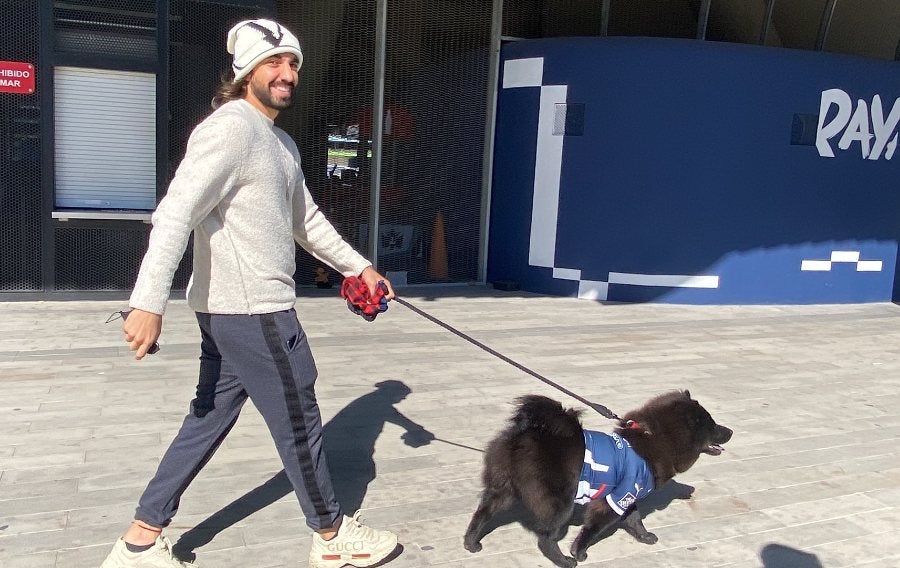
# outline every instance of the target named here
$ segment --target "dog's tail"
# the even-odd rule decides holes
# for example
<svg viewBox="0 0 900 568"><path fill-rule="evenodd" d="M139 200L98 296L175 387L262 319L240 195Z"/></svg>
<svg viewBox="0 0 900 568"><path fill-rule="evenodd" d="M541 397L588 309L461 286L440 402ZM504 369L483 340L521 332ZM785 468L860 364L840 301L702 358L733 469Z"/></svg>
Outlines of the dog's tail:
<svg viewBox="0 0 900 568"><path fill-rule="evenodd" d="M553 435L564 436L576 436L581 435L582 429L580 418L581 412L574 409L566 409L557 401L541 395L526 395L516 399L517 408L511 419L514 428L521 432L539 430Z"/></svg>

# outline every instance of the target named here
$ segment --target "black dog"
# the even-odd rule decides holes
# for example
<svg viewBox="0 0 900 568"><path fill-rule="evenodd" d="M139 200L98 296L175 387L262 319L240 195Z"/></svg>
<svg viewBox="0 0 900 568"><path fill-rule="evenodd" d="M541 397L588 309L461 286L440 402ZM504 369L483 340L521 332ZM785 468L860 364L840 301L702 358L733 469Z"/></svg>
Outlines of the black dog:
<svg viewBox="0 0 900 568"><path fill-rule="evenodd" d="M715 423L709 413L685 390L664 394L651 400L641 408L628 413L612 435L582 430L579 411L563 408L559 402L542 396L530 395L517 399L518 406L507 427L486 448L483 476L484 492L465 534L464 545L471 552L481 551L480 539L489 520L518 501L534 516L540 551L558 566L570 568L587 558L586 550L596 537L622 519L627 532L643 543L654 544L658 538L646 530L635 502L692 466L702 453L717 455L723 451L720 446L731 438L732 430ZM572 517L576 502L586 504L583 527L569 550L574 558L563 555L558 545ZM608 455L599 450L604 446Z"/></svg>

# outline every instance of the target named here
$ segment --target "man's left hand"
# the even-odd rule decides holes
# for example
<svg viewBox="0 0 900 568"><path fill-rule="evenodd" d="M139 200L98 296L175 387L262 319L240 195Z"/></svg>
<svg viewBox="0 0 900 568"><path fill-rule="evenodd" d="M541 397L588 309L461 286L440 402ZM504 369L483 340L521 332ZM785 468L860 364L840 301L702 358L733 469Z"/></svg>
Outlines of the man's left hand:
<svg viewBox="0 0 900 568"><path fill-rule="evenodd" d="M359 277L367 286L369 290L370 296L374 298L380 282L383 283L386 289L386 292L384 296L387 300L392 300L395 296L392 286L389 280L376 271L372 266L369 266L360 273Z"/></svg>

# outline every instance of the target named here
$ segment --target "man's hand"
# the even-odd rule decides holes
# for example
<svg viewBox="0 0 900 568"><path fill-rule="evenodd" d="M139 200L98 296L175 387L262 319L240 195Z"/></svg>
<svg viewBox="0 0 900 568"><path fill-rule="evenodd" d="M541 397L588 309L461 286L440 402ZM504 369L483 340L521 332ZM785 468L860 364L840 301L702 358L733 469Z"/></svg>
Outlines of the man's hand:
<svg viewBox="0 0 900 568"><path fill-rule="evenodd" d="M387 289L385 297L388 300L394 299L395 295L390 281L376 271L372 266L369 266L363 270L359 277L367 286L369 290L370 296L374 298L378 287L379 282L383 282Z"/></svg>
<svg viewBox="0 0 900 568"><path fill-rule="evenodd" d="M144 311L139 309L132 309L123 323L123 328L125 339L129 346L130 350L135 352L135 358L139 360L143 358L151 347L158 339L161 333L162 327L162 315Z"/></svg>

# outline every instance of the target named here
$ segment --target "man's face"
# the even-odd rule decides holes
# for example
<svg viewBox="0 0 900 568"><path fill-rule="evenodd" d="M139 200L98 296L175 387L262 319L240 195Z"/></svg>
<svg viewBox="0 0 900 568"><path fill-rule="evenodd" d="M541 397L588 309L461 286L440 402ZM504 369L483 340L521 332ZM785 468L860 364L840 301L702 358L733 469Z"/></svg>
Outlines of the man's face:
<svg viewBox="0 0 900 568"><path fill-rule="evenodd" d="M272 112L276 115L279 111L289 108L293 102L293 93L298 81L298 59L294 54L286 53L271 56L258 64L251 73L247 95L248 101L255 105L274 118Z"/></svg>

